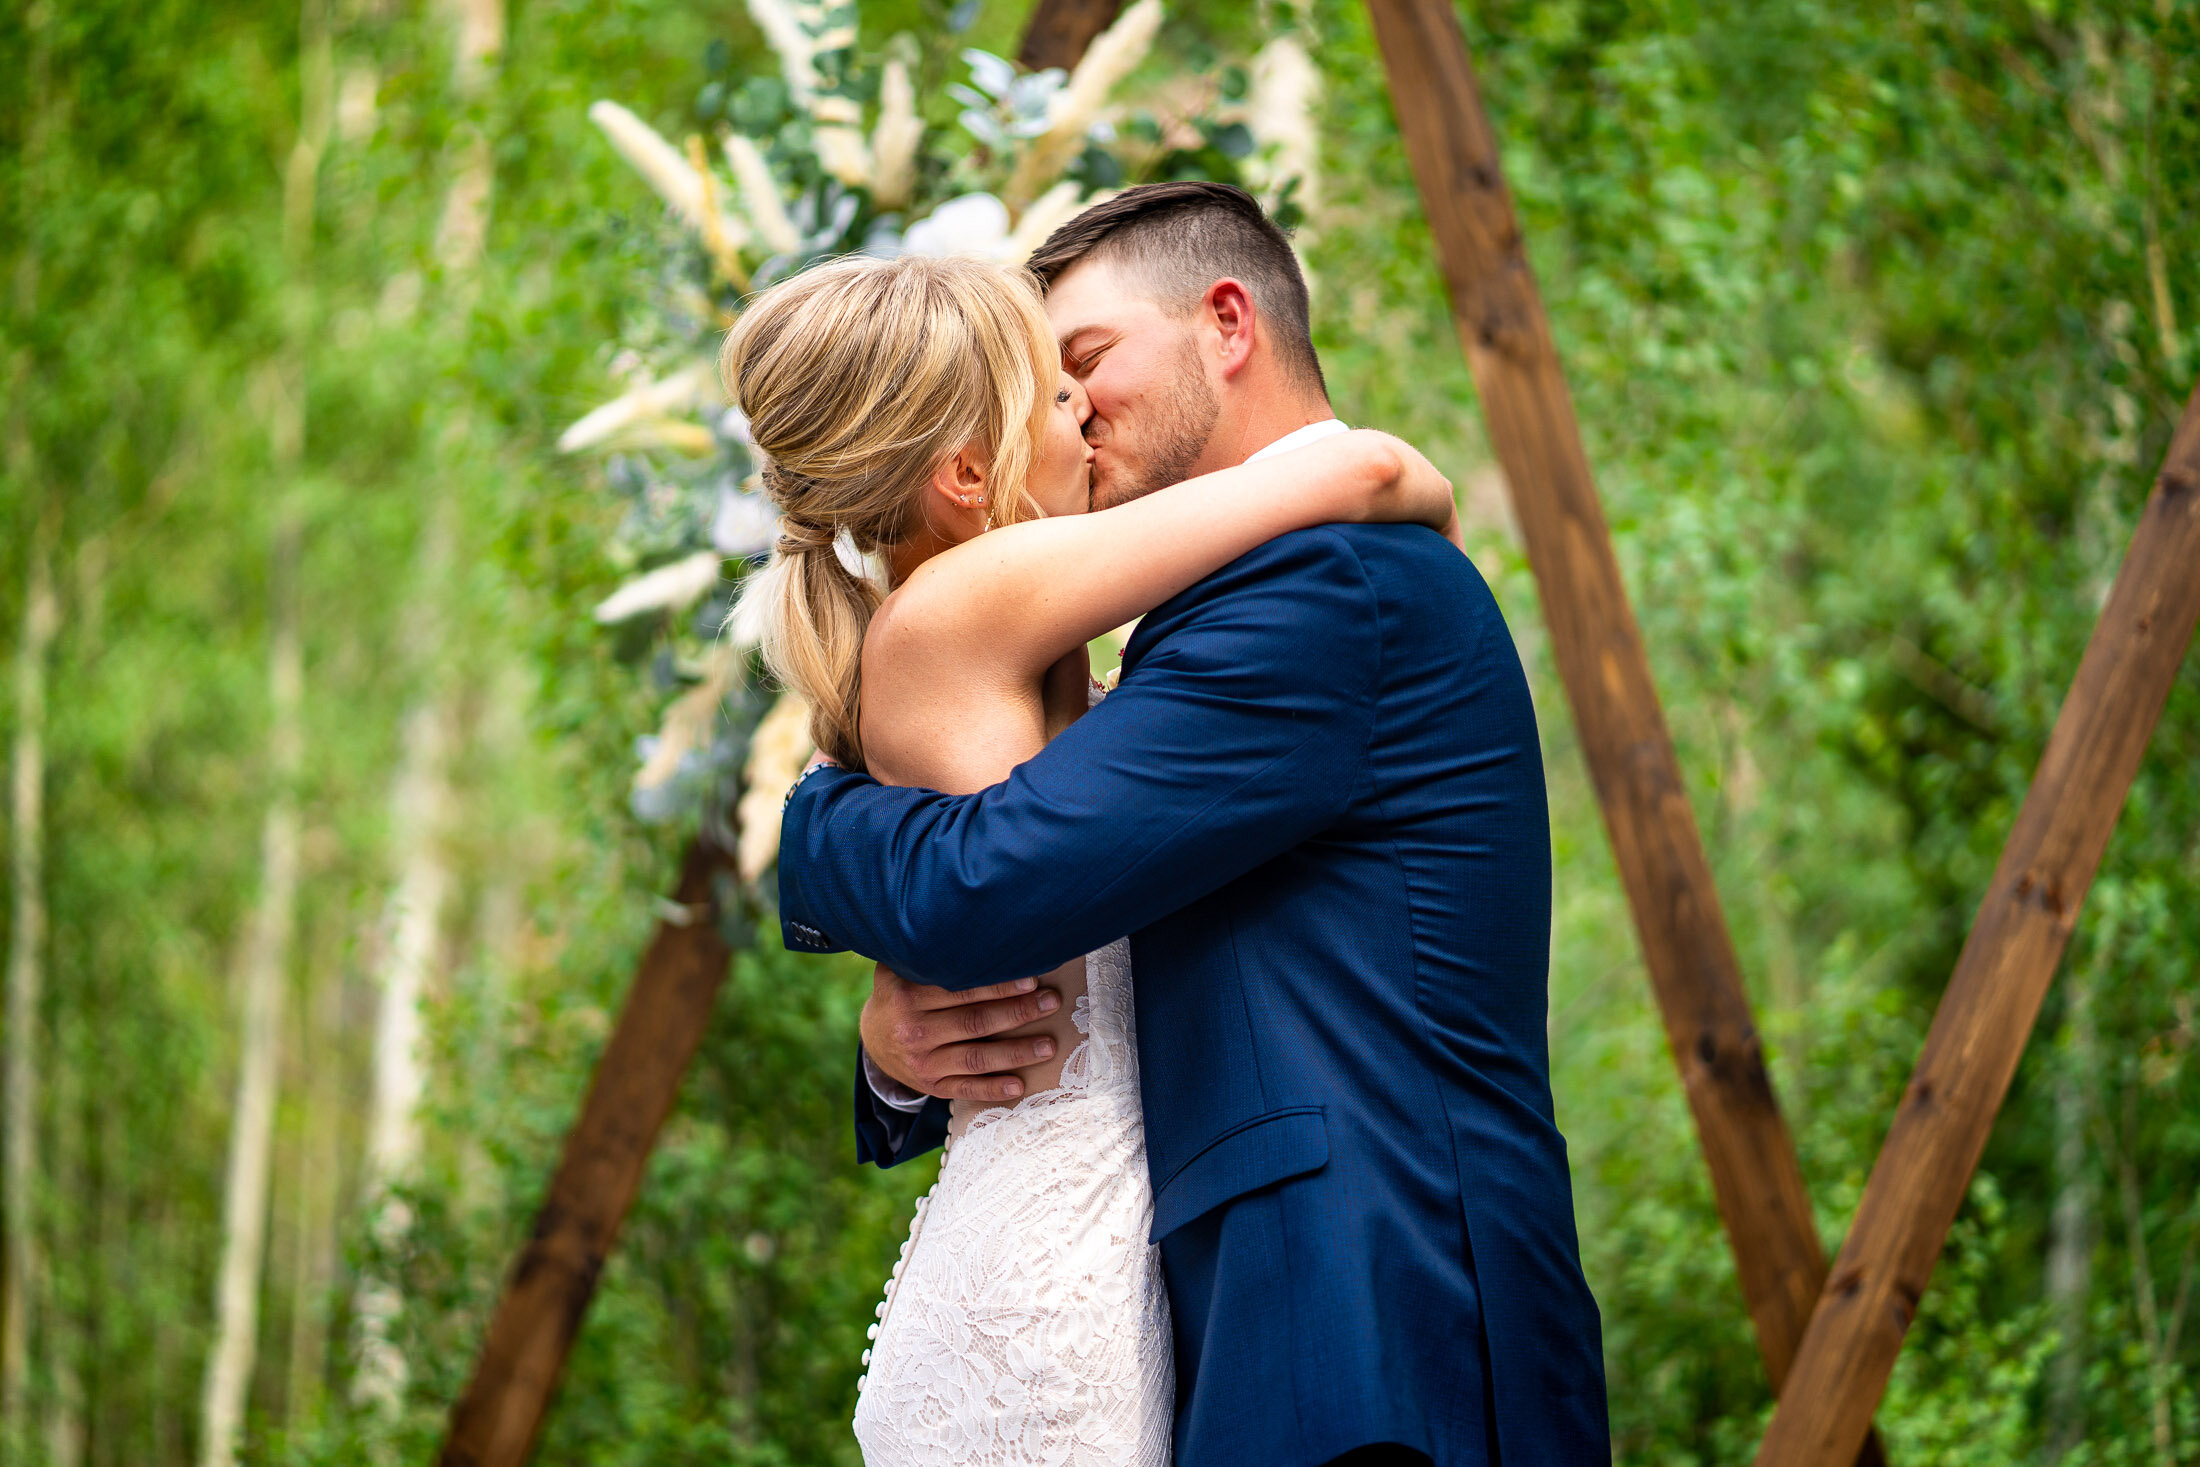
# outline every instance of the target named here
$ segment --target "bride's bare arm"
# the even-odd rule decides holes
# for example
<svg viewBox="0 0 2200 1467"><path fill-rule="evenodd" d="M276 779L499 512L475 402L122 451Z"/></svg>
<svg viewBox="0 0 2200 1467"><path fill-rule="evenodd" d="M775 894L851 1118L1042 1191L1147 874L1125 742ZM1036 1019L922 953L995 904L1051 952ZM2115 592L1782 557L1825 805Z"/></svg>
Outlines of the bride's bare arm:
<svg viewBox="0 0 2200 1467"><path fill-rule="evenodd" d="M1329 522L1421 522L1458 538L1451 485L1415 449L1383 433L1356 429L1277 456L1192 479L1104 511L1024 522L988 532L925 563L895 595L896 605L876 629L899 643L898 629L933 655L947 652L965 667L973 655L1003 671L1036 676L1074 648L1162 603L1233 560L1281 534Z"/></svg>

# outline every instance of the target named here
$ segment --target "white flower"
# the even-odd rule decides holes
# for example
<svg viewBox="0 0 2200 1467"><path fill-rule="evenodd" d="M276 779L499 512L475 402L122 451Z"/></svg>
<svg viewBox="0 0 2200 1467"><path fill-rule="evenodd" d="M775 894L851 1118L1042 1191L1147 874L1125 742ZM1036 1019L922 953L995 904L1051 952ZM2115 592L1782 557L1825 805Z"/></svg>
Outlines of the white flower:
<svg viewBox="0 0 2200 1467"><path fill-rule="evenodd" d="M556 444L561 451L573 452L605 442L617 434L645 421L717 403L718 393L714 371L708 363L698 363L659 380L642 385L592 410L564 431Z"/></svg>
<svg viewBox="0 0 2200 1467"><path fill-rule="evenodd" d="M742 133L731 132L724 138L723 149L738 185L743 205L764 244L775 253L791 253L801 248L801 235L787 212L768 164L754 143Z"/></svg>
<svg viewBox="0 0 2200 1467"><path fill-rule="evenodd" d="M1002 201L989 193L977 192L960 196L938 206L928 217L911 225L903 236L903 247L909 253L927 255L977 254L990 258L1003 258L1009 236L1009 213Z"/></svg>
<svg viewBox="0 0 2200 1467"><path fill-rule="evenodd" d="M962 53L962 58L970 68L973 83L996 100L1007 96L1016 79L1015 66L1005 58L971 47Z"/></svg>
<svg viewBox="0 0 2200 1467"><path fill-rule="evenodd" d="M1049 68L1039 72L1017 77L1011 85L1004 101L1011 118L1009 130L1018 137L1034 137L1046 132L1051 125L1051 113L1055 97L1065 84L1067 73L1058 68Z"/></svg>
<svg viewBox="0 0 2200 1467"><path fill-rule="evenodd" d="M778 516L770 504L759 495L728 487L721 487L709 532L712 545L719 553L728 557L749 557L768 551L775 542L778 532Z"/></svg>
<svg viewBox="0 0 2200 1467"><path fill-rule="evenodd" d="M1008 143L1008 134L990 111L967 107L958 117L960 124L975 137L995 149L1005 148Z"/></svg>
<svg viewBox="0 0 2200 1467"><path fill-rule="evenodd" d="M617 623L651 611L680 609L704 597L719 581L721 557L715 550L696 552L648 572L621 587L594 608L594 619L603 624Z"/></svg>
<svg viewBox="0 0 2200 1467"><path fill-rule="evenodd" d="M589 115L615 147L690 226L707 234L714 224L730 247L738 249L747 237L739 222L720 213L713 222L707 212L707 196L704 181L684 155L628 109L606 99L591 104Z"/></svg>

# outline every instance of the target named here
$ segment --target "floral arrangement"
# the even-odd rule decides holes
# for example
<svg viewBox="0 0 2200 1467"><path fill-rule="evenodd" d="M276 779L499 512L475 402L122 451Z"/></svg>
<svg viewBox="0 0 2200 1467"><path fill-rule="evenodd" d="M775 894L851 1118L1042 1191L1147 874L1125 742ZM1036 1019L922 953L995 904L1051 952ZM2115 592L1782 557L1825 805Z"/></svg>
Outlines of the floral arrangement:
<svg viewBox="0 0 2200 1467"><path fill-rule="evenodd" d="M804 709L754 686L755 629L725 625L742 576L766 557L778 532L743 416L724 402L712 358L745 297L821 259L843 254L968 253L1019 261L1058 226L1111 189L1157 178L1215 178L1252 188L1286 224L1296 222L1312 189L1315 68L1293 32L1277 36L1249 64L1160 81L1134 97L1121 96L1152 52L1164 20L1161 0L1135 0L1071 70L1027 71L980 49L951 50L976 7L960 4L929 48L905 33L869 50L860 43L853 4L748 0L750 12L779 61L778 75L731 79L725 47L714 43L693 109L696 129L677 145L615 101L596 101L589 116L679 221L654 318L637 322L612 367L633 384L564 431L561 451L603 453L606 484L629 504L612 550L637 571L594 609L597 621L620 630L671 694L656 732L639 738L631 807L643 821L722 820L738 778L738 835L720 828L744 880L754 883L776 855L779 802L811 753Z"/></svg>

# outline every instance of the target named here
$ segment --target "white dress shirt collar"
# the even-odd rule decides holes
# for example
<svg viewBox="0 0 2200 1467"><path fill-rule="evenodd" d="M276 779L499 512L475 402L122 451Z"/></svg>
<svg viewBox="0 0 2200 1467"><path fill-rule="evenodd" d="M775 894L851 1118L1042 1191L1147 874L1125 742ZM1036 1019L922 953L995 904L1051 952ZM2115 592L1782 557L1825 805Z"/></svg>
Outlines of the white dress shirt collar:
<svg viewBox="0 0 2200 1467"><path fill-rule="evenodd" d="M1244 462L1250 463L1305 446L1326 437L1349 431L1349 426L1334 417L1303 426L1285 435L1249 456Z"/></svg>

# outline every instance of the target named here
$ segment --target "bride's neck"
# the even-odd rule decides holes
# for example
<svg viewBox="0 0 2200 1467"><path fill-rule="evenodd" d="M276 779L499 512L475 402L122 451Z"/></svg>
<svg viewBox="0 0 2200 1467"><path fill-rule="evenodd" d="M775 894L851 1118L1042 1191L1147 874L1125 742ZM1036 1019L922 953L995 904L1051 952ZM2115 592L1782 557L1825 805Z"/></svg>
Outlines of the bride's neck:
<svg viewBox="0 0 2200 1467"><path fill-rule="evenodd" d="M892 586L904 585L919 566L958 543L940 536L929 524L922 524L912 535L888 549L886 558Z"/></svg>

